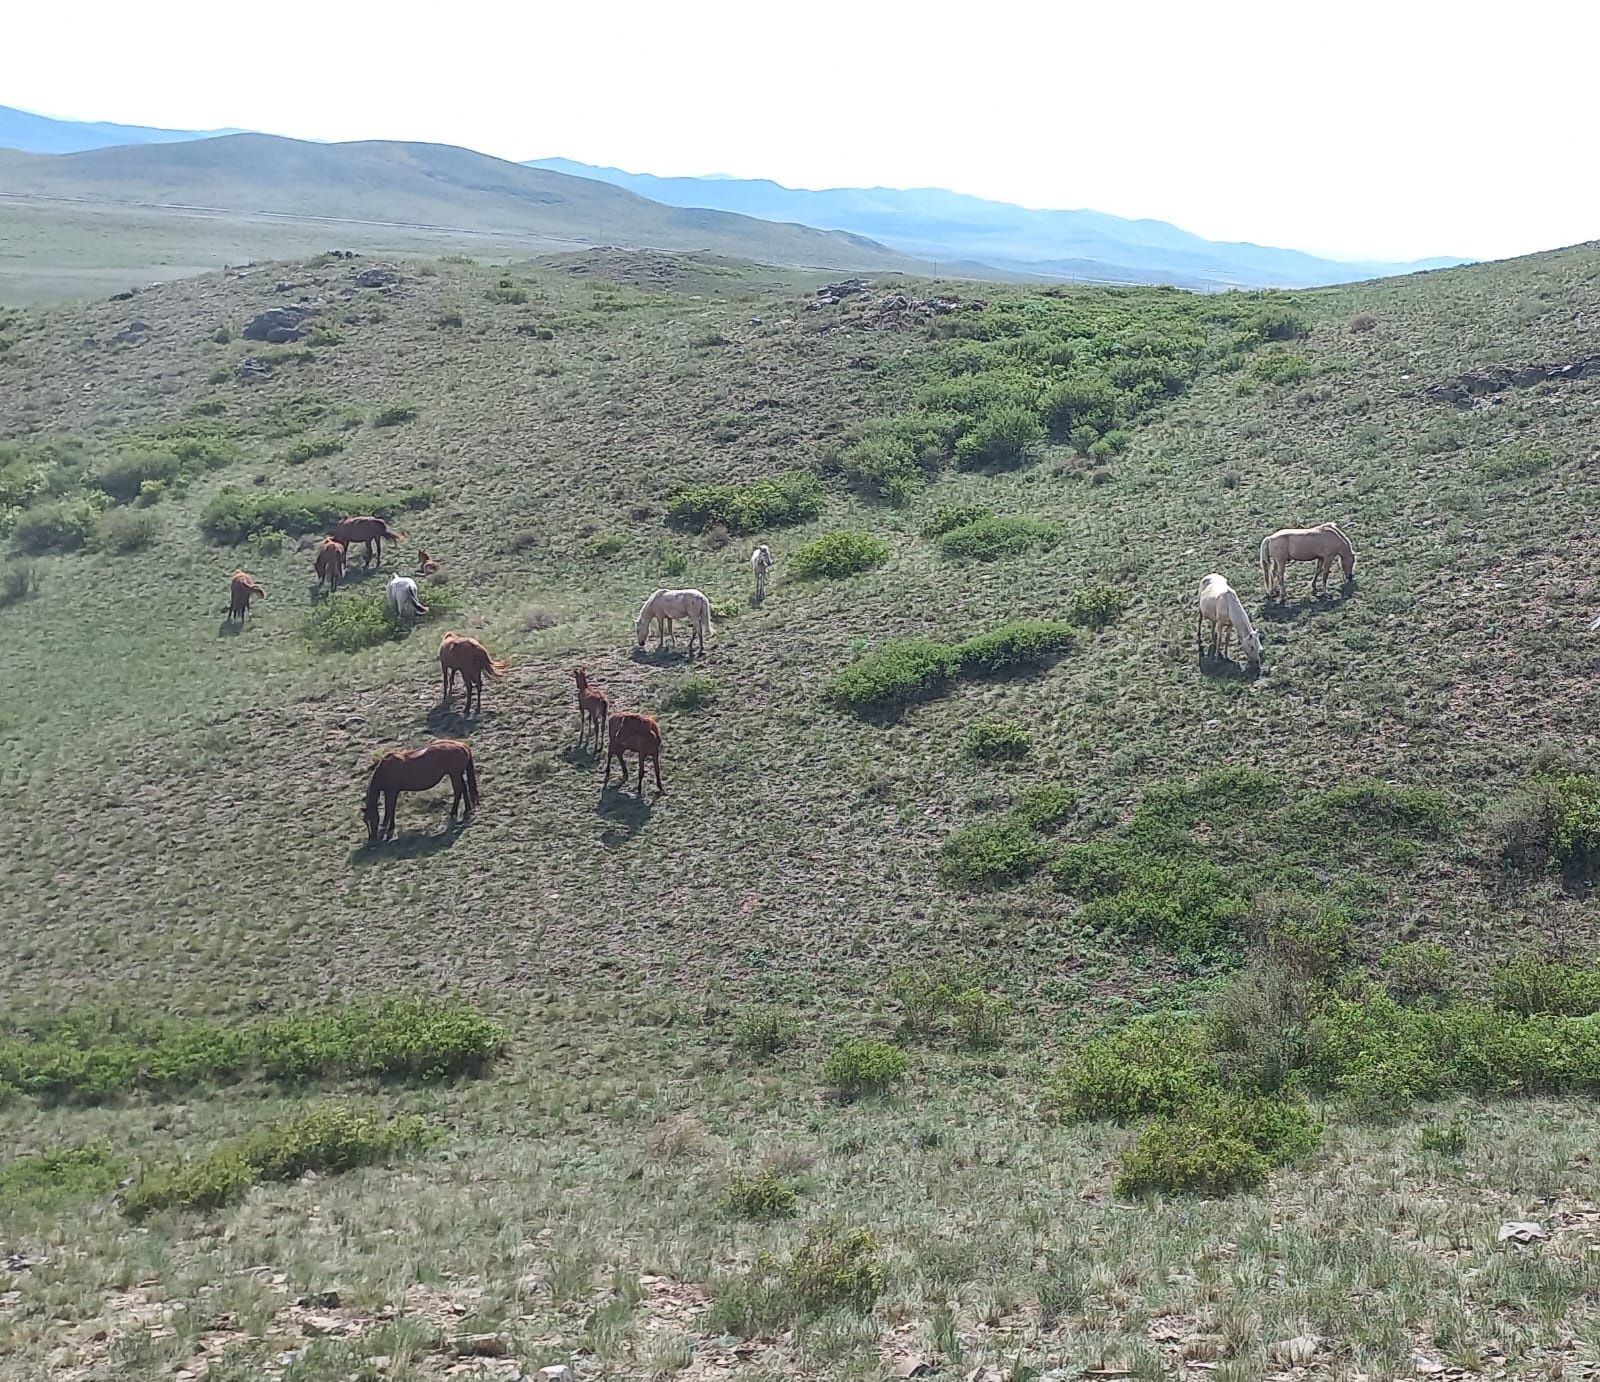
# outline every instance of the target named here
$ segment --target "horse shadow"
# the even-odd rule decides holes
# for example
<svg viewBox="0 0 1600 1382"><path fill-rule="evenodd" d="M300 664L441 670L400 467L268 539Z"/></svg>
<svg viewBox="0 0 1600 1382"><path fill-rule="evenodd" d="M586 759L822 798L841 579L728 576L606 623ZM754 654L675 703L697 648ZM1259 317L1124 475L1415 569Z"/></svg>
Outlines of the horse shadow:
<svg viewBox="0 0 1600 1382"><path fill-rule="evenodd" d="M425 713L424 719L427 730L448 737L459 738L468 736L477 729L484 727L485 722L494 712L479 711L471 715L465 714L442 702L429 708Z"/></svg>
<svg viewBox="0 0 1600 1382"><path fill-rule="evenodd" d="M696 660L696 655L671 644L651 650L635 647L630 656L634 662L660 667L682 664L693 664Z"/></svg>
<svg viewBox="0 0 1600 1382"><path fill-rule="evenodd" d="M1200 652L1198 664L1202 674L1211 680L1226 683L1255 683L1264 673L1264 668L1259 665L1241 665L1231 658L1208 651Z"/></svg>
<svg viewBox="0 0 1600 1382"><path fill-rule="evenodd" d="M244 622L225 618L219 626L217 634L218 638L226 638L235 637L243 631Z"/></svg>
<svg viewBox="0 0 1600 1382"><path fill-rule="evenodd" d="M1263 623L1290 624L1332 612L1341 607L1353 592L1353 585L1343 588L1338 596L1328 593L1311 596L1299 601L1280 600L1264 605L1257 617Z"/></svg>
<svg viewBox="0 0 1600 1382"><path fill-rule="evenodd" d="M580 743L575 741L568 744L561 752L560 758L570 766L590 771L600 762L600 748L590 740Z"/></svg>
<svg viewBox="0 0 1600 1382"><path fill-rule="evenodd" d="M365 841L350 852L350 863L357 868L370 867L386 860L395 859L413 860L431 857L453 846L466 827L467 821L448 820L443 829L434 831L413 830L398 832L395 838L387 841Z"/></svg>
<svg viewBox="0 0 1600 1382"><path fill-rule="evenodd" d="M600 796L595 808L596 814L612 822L601 831L600 842L605 849L614 850L632 840L650 819L655 806L654 800L637 796L621 786L607 784L602 787Z"/></svg>

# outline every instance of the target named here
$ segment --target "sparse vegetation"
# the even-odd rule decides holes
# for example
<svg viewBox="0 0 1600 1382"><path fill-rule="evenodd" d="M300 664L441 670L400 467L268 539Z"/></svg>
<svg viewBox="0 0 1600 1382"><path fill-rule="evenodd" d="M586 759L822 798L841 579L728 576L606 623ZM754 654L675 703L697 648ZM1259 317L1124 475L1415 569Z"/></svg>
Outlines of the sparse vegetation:
<svg viewBox="0 0 1600 1382"><path fill-rule="evenodd" d="M667 521L671 526L697 532L720 526L733 533L751 533L813 521L821 514L823 491L819 479L810 471L793 471L776 478L743 485L715 484L694 486L678 491L669 502Z"/></svg>
<svg viewBox="0 0 1600 1382"><path fill-rule="evenodd" d="M735 1217L760 1221L790 1218L797 1212L798 1196L795 1184L768 1168L751 1175L736 1172L730 1179L720 1201L723 1212Z"/></svg>
<svg viewBox="0 0 1600 1382"><path fill-rule="evenodd" d="M289 464L303 464L311 460L324 458L340 453L345 449L346 441L343 436L322 436L302 439L288 448L285 458Z"/></svg>
<svg viewBox="0 0 1600 1382"><path fill-rule="evenodd" d="M420 416L421 410L417 405L408 401L397 401L386 405L375 412L372 419L372 426L379 428L394 427L414 420Z"/></svg>
<svg viewBox="0 0 1600 1382"><path fill-rule="evenodd" d="M99 550L114 554L124 555L144 550L154 544L160 525L155 515L144 511L113 510L100 515L95 528L94 544Z"/></svg>
<svg viewBox="0 0 1600 1382"><path fill-rule="evenodd" d="M823 1081L843 1100L852 1100L866 1096L883 1094L902 1080L907 1069L907 1057L900 1048L885 1042L860 1038L850 1038L836 1044L825 1061L822 1072Z"/></svg>

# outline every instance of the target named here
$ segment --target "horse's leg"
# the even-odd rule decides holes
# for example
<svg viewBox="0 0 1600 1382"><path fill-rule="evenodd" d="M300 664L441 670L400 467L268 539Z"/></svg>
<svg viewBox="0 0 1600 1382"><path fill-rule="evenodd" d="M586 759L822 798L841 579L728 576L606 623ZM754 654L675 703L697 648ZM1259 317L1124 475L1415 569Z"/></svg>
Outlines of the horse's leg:
<svg viewBox="0 0 1600 1382"><path fill-rule="evenodd" d="M645 767L645 760L646 756L642 748L639 753L639 758L638 762L639 770L638 776L637 795L642 799L643 791L643 783Z"/></svg>
<svg viewBox="0 0 1600 1382"><path fill-rule="evenodd" d="M602 786L603 792L608 785L614 751L609 749L608 750L605 766L605 773Z"/></svg>
<svg viewBox="0 0 1600 1382"><path fill-rule="evenodd" d="M652 763L654 770L656 783L657 783L658 794L664 794L665 790L661 778L659 758L659 751L652 756Z"/></svg>
<svg viewBox="0 0 1600 1382"><path fill-rule="evenodd" d="M1205 619L1202 612L1197 618L1196 639L1197 657L1204 658L1204 647L1202 638Z"/></svg>
<svg viewBox="0 0 1600 1382"><path fill-rule="evenodd" d="M399 793L399 788L385 789L384 799L383 840L392 839L394 832L397 801Z"/></svg>

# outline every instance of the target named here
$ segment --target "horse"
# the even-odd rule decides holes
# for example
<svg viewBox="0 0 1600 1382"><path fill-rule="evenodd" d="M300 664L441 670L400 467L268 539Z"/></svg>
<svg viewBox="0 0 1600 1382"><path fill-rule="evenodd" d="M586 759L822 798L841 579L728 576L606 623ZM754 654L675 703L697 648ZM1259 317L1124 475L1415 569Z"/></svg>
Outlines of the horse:
<svg viewBox="0 0 1600 1382"><path fill-rule="evenodd" d="M1312 580L1312 595L1318 593L1319 581L1325 594L1332 563L1336 560L1342 565L1346 588L1352 582L1356 564L1356 556L1349 538L1331 521L1312 528L1278 530L1262 540L1259 553L1261 570L1267 586L1267 600L1271 600L1275 594L1286 599L1286 565L1292 561L1315 561L1319 564Z"/></svg>
<svg viewBox="0 0 1600 1382"><path fill-rule="evenodd" d="M589 730L593 728L596 752L600 746L608 715L608 701L603 692L597 687L590 685L584 667L577 667L574 671L580 720L580 745L586 741Z"/></svg>
<svg viewBox="0 0 1600 1382"><path fill-rule="evenodd" d="M632 751L639 755L638 795L642 798L645 763L648 758L653 764L658 794L665 795L660 769L661 736L657 721L651 716L633 712L617 712L611 716L608 729L608 753L602 791L608 786L612 760L616 759L621 764L623 788L628 776L625 754Z"/></svg>
<svg viewBox="0 0 1600 1382"><path fill-rule="evenodd" d="M443 681L443 702L448 706L454 678L459 671L466 689L465 714L471 715L475 690L478 709L481 713L484 674L494 678L502 676L509 668L509 662L494 659L481 642L469 637L446 632L441 640L439 655Z"/></svg>
<svg viewBox="0 0 1600 1382"><path fill-rule="evenodd" d="M386 590L386 600L394 609L397 616L403 619L408 610L422 616L428 612L427 607L420 603L416 582L411 578L395 574L390 577Z"/></svg>
<svg viewBox="0 0 1600 1382"><path fill-rule="evenodd" d="M1201 639L1202 629L1208 621L1211 625L1211 656L1226 655L1230 640L1237 634L1248 665L1259 668L1261 661L1261 638L1253 628L1237 593L1222 575L1213 572L1204 578L1199 589L1197 632L1197 652L1203 658L1205 654Z"/></svg>
<svg viewBox="0 0 1600 1382"><path fill-rule="evenodd" d="M362 813L367 826L369 843L375 843L380 839L379 798L383 797L382 839L391 839L394 833L397 797L401 791L425 791L449 776L455 789L449 817L454 821L457 809L465 803L462 820L469 818L480 797L470 745L458 740L437 740L417 750L395 750L384 754L373 768Z"/></svg>
<svg viewBox="0 0 1600 1382"><path fill-rule="evenodd" d="M237 570L230 580L230 602L227 613L227 622L238 621L242 623L246 616L252 597L258 595L265 599L267 592L249 574L242 570Z"/></svg>
<svg viewBox="0 0 1600 1382"><path fill-rule="evenodd" d="M690 589L657 589L645 602L636 620L636 647L645 647L651 621L663 621L669 631L672 619L689 618L693 625L689 647L692 655L697 638L703 652L706 645L706 636L714 631L711 620L710 602L701 591ZM662 646L663 638L658 636L657 649Z"/></svg>
<svg viewBox="0 0 1600 1382"><path fill-rule="evenodd" d="M345 577L347 562L347 545L333 538L325 538L318 550L315 559L315 569L319 588L326 582L331 594L336 591L341 580Z"/></svg>
<svg viewBox="0 0 1600 1382"><path fill-rule="evenodd" d="M369 567L374 562L374 544L376 544L376 561L381 565L383 540L394 542L403 540L403 534L390 528L385 520L370 516L346 516L335 523L327 535L348 545L358 541L364 544L363 569Z"/></svg>
<svg viewBox="0 0 1600 1382"><path fill-rule="evenodd" d="M418 557L418 566L419 574L426 575L438 574L442 569L441 564L431 556L427 549L420 547Z"/></svg>
<svg viewBox="0 0 1600 1382"><path fill-rule="evenodd" d="M760 544L751 552L750 565L754 576L755 586L755 598L758 603L765 598L767 576L774 564L770 550L766 544Z"/></svg>

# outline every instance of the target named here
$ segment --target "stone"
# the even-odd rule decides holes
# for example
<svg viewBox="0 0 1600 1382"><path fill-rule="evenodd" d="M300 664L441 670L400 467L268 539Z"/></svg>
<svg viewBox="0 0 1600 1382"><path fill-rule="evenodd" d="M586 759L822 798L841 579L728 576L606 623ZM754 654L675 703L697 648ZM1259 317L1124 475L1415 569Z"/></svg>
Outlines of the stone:
<svg viewBox="0 0 1600 1382"><path fill-rule="evenodd" d="M396 285L402 281L402 276L398 270L390 266L374 265L360 270L354 274L353 281L358 288L383 288Z"/></svg>
<svg viewBox="0 0 1600 1382"><path fill-rule="evenodd" d="M242 330L241 335L246 340L272 342L280 339L289 340L298 339L300 325L310 313L306 308L286 305L267 309L251 319ZM275 337L274 332L293 332L291 336Z"/></svg>
<svg viewBox="0 0 1600 1382"><path fill-rule="evenodd" d="M1497 1241L1502 1242L1510 1241L1522 1244L1546 1240L1549 1236L1548 1231L1539 1223L1531 1221L1508 1221L1500 1225L1497 1235Z"/></svg>
<svg viewBox="0 0 1600 1382"><path fill-rule="evenodd" d="M236 377L242 382L250 382L270 377L272 370L270 363L257 357L246 357L240 361L235 370Z"/></svg>
<svg viewBox="0 0 1600 1382"><path fill-rule="evenodd" d="M1302 1335L1274 1342L1268 1346L1268 1360L1285 1366L1298 1367L1308 1364L1320 1349L1321 1340L1315 1335Z"/></svg>
<svg viewBox="0 0 1600 1382"><path fill-rule="evenodd" d="M575 1374L569 1366L563 1364L545 1366L540 1369L537 1375L539 1382L574 1382Z"/></svg>
<svg viewBox="0 0 1600 1382"><path fill-rule="evenodd" d="M510 1347L500 1335L489 1333L459 1336L452 1340L451 1348L457 1356L501 1358L508 1356Z"/></svg>

